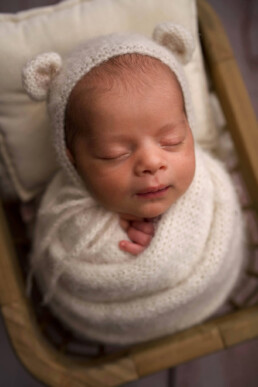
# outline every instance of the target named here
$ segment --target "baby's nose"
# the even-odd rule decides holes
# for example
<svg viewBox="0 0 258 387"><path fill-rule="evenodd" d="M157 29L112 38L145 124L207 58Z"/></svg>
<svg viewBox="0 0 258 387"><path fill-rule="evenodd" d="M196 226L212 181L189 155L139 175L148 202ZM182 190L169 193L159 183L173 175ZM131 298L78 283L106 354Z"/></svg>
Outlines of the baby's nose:
<svg viewBox="0 0 258 387"><path fill-rule="evenodd" d="M135 171L138 176L142 176L148 174L153 175L157 173L157 172L161 170L165 170L167 167L166 161L164 159L161 155L159 151L155 151L152 149L147 149L140 151L140 153L138 159L136 163Z"/></svg>

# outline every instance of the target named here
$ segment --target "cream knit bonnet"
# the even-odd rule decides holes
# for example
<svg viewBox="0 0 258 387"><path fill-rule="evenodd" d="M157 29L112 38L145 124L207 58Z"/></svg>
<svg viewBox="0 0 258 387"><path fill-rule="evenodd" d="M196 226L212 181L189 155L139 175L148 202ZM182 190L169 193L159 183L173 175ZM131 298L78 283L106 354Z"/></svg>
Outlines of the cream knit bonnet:
<svg viewBox="0 0 258 387"><path fill-rule="evenodd" d="M156 26L153 32L153 40L142 35L126 33L116 33L90 39L71 53L66 58L62 58L59 54L54 52L50 52L41 54L27 63L23 70L23 84L25 89L31 98L37 101L47 100L49 112L54 131L54 144L60 164L72 179L74 183L81 184L81 179L66 154L65 136L64 127L66 106L71 92L79 80L94 67L97 66L113 57L130 53L135 53L149 56L158 59L169 67L176 76L182 90L184 99L185 107L190 127L194 134L194 117L193 110L187 83L182 65L190 61L194 48L194 40L191 34L182 26L169 22L165 22Z"/></svg>

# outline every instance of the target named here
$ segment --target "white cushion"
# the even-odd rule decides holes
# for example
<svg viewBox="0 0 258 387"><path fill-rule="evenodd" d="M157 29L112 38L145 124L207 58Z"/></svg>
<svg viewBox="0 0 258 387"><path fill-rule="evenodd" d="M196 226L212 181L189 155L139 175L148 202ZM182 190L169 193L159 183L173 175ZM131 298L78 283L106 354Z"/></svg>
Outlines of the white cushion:
<svg viewBox="0 0 258 387"><path fill-rule="evenodd" d="M211 119L207 87L200 50L197 30L196 1L190 0L66 0L54 6L35 9L14 14L0 14L0 91L0 146L1 158L19 198L25 201L32 199L36 194L40 192L57 167L54 152L51 144L50 127L45 102L37 102L31 101L22 88L21 77L21 69L27 61L39 53L50 51L55 51L63 55L89 37L119 31L136 31L150 36L156 24L160 22L171 20L187 27L195 36L197 43L192 62L186 66L186 73L191 88L198 127L198 132L194 133L196 140L209 147L214 140L216 132Z"/></svg>

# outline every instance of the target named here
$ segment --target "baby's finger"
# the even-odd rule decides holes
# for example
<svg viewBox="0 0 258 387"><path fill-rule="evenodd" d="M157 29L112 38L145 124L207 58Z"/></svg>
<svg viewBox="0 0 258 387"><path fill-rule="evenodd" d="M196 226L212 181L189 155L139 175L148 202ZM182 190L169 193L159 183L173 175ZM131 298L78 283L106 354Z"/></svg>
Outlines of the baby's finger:
<svg viewBox="0 0 258 387"><path fill-rule="evenodd" d="M143 222L145 221L138 222L135 221L131 223L132 227L136 229L145 233L153 236L155 232L154 225L152 222Z"/></svg>
<svg viewBox="0 0 258 387"><path fill-rule="evenodd" d="M123 240L119 242L119 245L120 249L133 255L137 255L144 251L144 246L139 245L135 243L125 240Z"/></svg>
<svg viewBox="0 0 258 387"><path fill-rule="evenodd" d="M127 234L131 241L136 243L142 246L148 246L153 236L140 231L133 227L131 227L127 230Z"/></svg>

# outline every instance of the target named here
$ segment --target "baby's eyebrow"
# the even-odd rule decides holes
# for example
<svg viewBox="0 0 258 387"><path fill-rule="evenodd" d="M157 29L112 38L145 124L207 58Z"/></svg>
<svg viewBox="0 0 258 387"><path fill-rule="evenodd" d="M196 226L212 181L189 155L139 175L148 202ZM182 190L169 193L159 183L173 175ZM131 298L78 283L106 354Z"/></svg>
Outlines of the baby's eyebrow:
<svg viewBox="0 0 258 387"><path fill-rule="evenodd" d="M86 135L87 138L90 143L90 147L91 146L103 145L103 142L112 143L118 143L122 145L126 145L131 139L130 133L109 133L108 139L107 137L106 139L104 133L103 136L101 134L97 133L93 130L90 130ZM156 133L153 134L156 136L161 136L171 132L175 132L177 128L181 128L185 131L185 126L186 120L184 119L180 119L180 120L168 122L157 129Z"/></svg>
<svg viewBox="0 0 258 387"><path fill-rule="evenodd" d="M177 128L180 127L182 127L182 124L185 124L185 119L181 119L179 120L174 122L174 121L171 122L164 125L165 126L160 127L159 132L161 134L172 131Z"/></svg>
<svg viewBox="0 0 258 387"><path fill-rule="evenodd" d="M104 144L106 145L112 143L126 144L129 140L130 142L130 135L128 134L120 134L112 133L106 137L99 134L92 134L92 135L88 137L88 139L91 144L91 146L103 145Z"/></svg>

